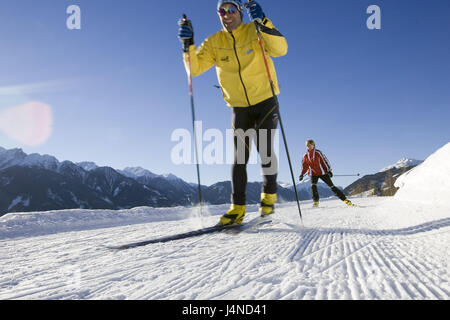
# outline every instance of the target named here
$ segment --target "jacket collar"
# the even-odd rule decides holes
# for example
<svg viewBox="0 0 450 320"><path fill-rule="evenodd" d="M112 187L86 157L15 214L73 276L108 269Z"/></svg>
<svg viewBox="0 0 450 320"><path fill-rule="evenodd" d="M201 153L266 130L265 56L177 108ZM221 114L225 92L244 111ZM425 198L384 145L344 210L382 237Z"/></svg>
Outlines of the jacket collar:
<svg viewBox="0 0 450 320"><path fill-rule="evenodd" d="M231 32L228 31L224 28L222 29L226 32L230 34L230 35L237 36L241 33L244 28L245 25L244 22L241 22L241 23L236 29Z"/></svg>
<svg viewBox="0 0 450 320"><path fill-rule="evenodd" d="M307 155L308 153L308 158L309 160L313 159L313 161L315 157L315 153L316 149L314 147L312 150L308 150Z"/></svg>

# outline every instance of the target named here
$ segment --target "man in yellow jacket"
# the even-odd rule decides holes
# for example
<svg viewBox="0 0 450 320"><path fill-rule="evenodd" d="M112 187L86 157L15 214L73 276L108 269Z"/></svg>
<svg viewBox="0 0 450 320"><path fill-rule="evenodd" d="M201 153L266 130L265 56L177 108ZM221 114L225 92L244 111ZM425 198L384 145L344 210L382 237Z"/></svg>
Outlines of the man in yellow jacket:
<svg viewBox="0 0 450 320"><path fill-rule="evenodd" d="M218 0L217 10L223 29L207 38L198 48L194 45L192 24L188 20L180 21L179 38L183 44L183 57L187 72L193 76L197 76L208 70L215 64L218 79L223 96L227 104L232 110L232 125L235 133L234 138L234 162L232 166L232 192L231 207L220 219L219 223L223 225L236 224L241 224L244 218L246 201L245 196L247 181L246 167L249 158L252 135L254 136L256 145L261 158L264 182L262 190L260 211L262 216L273 214L276 200L277 184L277 159L273 149L273 136L278 124L278 110L277 99L273 95L266 68L254 21L258 23L265 50L265 54L273 82L275 94L279 94L279 88L272 58L287 54L287 44L286 40L265 15L260 5L255 1L247 2L245 7L252 22L244 24L242 20L243 16L243 6L241 0Z"/></svg>

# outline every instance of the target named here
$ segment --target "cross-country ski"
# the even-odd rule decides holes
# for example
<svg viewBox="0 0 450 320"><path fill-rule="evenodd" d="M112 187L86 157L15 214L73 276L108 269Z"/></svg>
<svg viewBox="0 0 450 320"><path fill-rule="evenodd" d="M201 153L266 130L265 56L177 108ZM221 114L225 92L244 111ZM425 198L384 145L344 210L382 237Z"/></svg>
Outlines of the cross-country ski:
<svg viewBox="0 0 450 320"><path fill-rule="evenodd" d="M225 225L225 226L217 224L213 226L202 228L195 230L163 237L147 240L114 246L107 246L108 249L117 250L122 250L144 246L157 243L163 243L171 241L175 241L198 236L211 233L224 231L228 230L232 230L237 233L244 231L253 229L261 225L270 223L272 221L270 219L262 217L257 217L242 224Z"/></svg>

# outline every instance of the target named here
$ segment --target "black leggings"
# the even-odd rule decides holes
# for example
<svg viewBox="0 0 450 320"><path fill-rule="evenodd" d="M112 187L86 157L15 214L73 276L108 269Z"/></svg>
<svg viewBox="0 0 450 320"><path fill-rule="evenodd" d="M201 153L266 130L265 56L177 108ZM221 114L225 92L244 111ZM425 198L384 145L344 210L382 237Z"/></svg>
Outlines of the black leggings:
<svg viewBox="0 0 450 320"><path fill-rule="evenodd" d="M335 186L331 180L330 176L327 173L326 175L318 176L312 176L311 179L313 201L319 201L319 196L317 188L317 183L319 178L325 182L331 189L335 194L337 197L343 201L346 200L346 197L342 191Z"/></svg>
<svg viewBox="0 0 450 320"><path fill-rule="evenodd" d="M249 160L251 143L254 140L261 159L263 175L263 181L262 192L273 194L277 192L277 185L276 181L277 177L278 163L275 153L273 150L275 130L278 124L278 109L277 100L273 97L262 102L250 107L234 107L232 115L232 123L234 131L234 162L232 166L232 191L231 200L233 204L246 205L246 197L247 173L246 166Z"/></svg>

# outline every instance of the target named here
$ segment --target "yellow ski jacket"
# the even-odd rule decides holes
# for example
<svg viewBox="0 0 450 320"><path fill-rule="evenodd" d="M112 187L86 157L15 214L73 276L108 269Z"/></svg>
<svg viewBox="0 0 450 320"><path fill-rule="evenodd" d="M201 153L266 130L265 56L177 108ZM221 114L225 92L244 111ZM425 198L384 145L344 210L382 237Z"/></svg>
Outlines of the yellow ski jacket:
<svg viewBox="0 0 450 320"><path fill-rule="evenodd" d="M225 100L230 107L249 107L272 97L272 93L269 82L264 60L258 40L255 24L251 22L246 24L242 23L232 33L224 29L210 36L196 49L195 45L189 46L190 67L192 76L197 76L208 70L215 64L218 80ZM260 30L272 79L274 83L275 94L279 94L279 88L273 62L270 57L278 57L286 54L288 48L286 40L273 25L269 19L264 18ZM186 69L189 75L188 53L184 53L183 57Z"/></svg>

